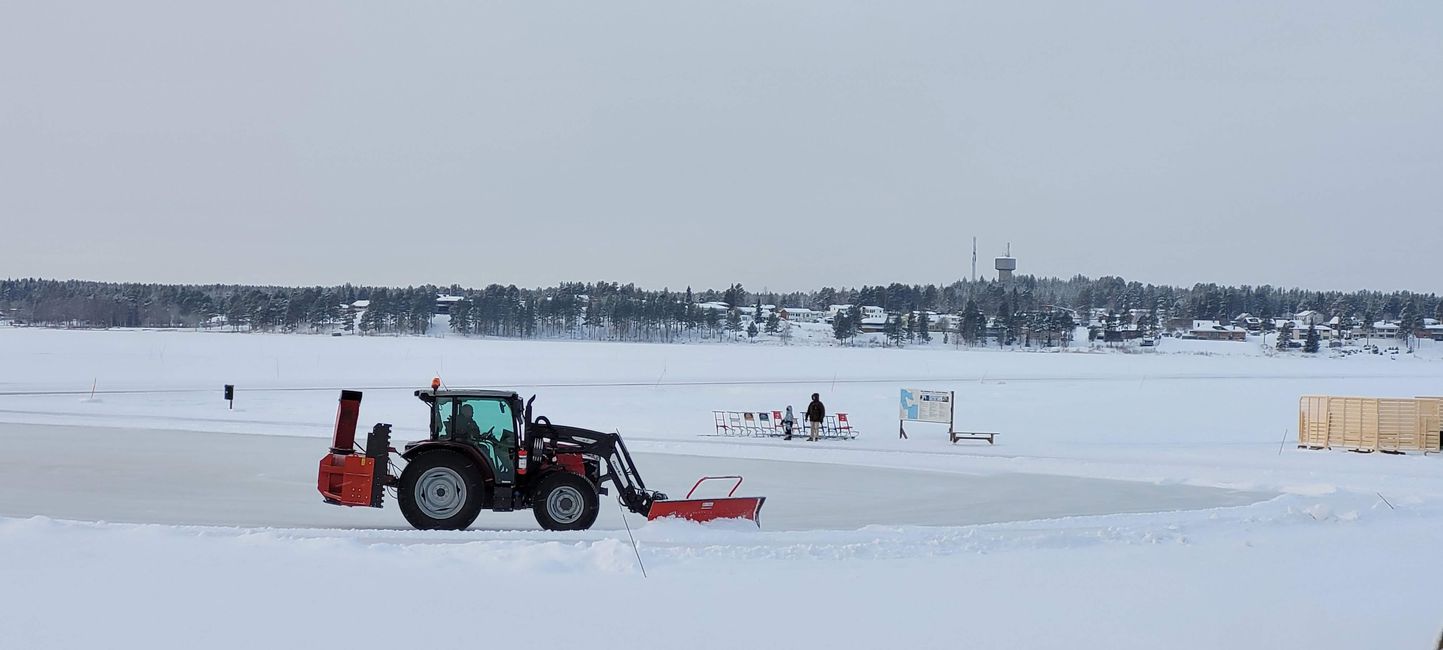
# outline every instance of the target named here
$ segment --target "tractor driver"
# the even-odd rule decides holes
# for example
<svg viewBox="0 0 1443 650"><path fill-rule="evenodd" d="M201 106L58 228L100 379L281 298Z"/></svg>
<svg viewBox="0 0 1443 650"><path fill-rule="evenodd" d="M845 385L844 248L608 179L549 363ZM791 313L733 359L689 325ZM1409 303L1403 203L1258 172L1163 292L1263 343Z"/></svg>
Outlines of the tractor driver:
<svg viewBox="0 0 1443 650"><path fill-rule="evenodd" d="M480 437L481 432L474 418L474 408L469 404L461 404L458 415L453 417L448 427L452 439L459 441L476 442Z"/></svg>

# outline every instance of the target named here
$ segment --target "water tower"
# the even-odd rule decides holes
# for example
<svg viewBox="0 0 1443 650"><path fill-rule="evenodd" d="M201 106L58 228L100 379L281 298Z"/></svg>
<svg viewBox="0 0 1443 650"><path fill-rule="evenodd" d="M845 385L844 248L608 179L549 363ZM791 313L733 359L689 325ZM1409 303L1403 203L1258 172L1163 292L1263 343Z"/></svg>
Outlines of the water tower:
<svg viewBox="0 0 1443 650"><path fill-rule="evenodd" d="M995 258L995 268L998 272L998 281L1003 283L1010 282L1017 267L1017 260L1010 255L1010 242L1007 247L1007 251L1004 256Z"/></svg>

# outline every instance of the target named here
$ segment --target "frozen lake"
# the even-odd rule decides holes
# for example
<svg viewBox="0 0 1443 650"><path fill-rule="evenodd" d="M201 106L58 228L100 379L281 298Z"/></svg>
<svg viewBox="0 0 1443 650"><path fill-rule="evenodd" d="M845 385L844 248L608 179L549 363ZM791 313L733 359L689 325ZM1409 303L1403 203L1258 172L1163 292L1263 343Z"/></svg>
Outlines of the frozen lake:
<svg viewBox="0 0 1443 650"><path fill-rule="evenodd" d="M1293 447L1299 394L1436 395L1443 378L1436 350L1410 358L1263 357L1254 346L1218 343L1154 354L1047 354L942 348L893 350L737 345L634 345L605 343L0 329L0 576L0 610L21 622L15 638L25 647L104 647L116 637L157 638L156 647L182 647L199 637L221 648L322 646L336 641L321 601L350 609L363 606L381 580L390 594L425 594L429 602L475 602L477 581L509 585L519 602L551 602L573 592L609 594L567 613L573 625L556 626L551 607L516 607L515 630L545 629L553 644L587 644L644 609L644 624L624 647L950 647L959 641L938 627L963 630L968 647L1247 648L1430 647L1439 632L1432 598L1443 571L1427 561L1401 571L1356 557L1430 557L1443 520L1443 458L1303 451ZM393 504L382 510L326 506L315 490L316 468L333 424L338 388L364 389L361 423L394 422L397 442L424 435L424 408L410 392L438 374L452 386L508 387L539 396L536 411L560 423L623 433L649 486L679 497L703 474L743 474L742 494L767 496L761 526L644 521L605 501L595 530L571 533L540 531L530 513L483 513L470 531L411 531ZM711 409L758 410L802 404L811 391L822 392L831 412L846 411L864 434L856 440L816 443L712 436ZM997 444L947 442L945 425L909 425L910 440L896 438L899 388L956 390L959 427L1002 432ZM372 647L456 645L451 628L384 625L368 632ZM826 625L803 625L802 604L816 601L866 615L830 617ZM55 612L86 612L86 626L56 625ZM240 386L234 411L219 398L224 383ZM724 611L744 611L751 625L725 625ZM268 625L234 626L237 610ZM153 611L166 612L167 628L151 625Z"/></svg>

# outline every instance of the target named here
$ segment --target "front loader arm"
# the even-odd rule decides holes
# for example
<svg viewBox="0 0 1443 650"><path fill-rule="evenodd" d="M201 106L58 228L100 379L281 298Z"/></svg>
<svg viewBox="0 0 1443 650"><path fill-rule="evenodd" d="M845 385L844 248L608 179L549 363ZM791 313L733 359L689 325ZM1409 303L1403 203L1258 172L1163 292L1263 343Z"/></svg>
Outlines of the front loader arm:
<svg viewBox="0 0 1443 650"><path fill-rule="evenodd" d="M619 499L623 505L633 512L644 516L648 515L653 502L667 499L665 494L647 489L624 442L619 434L602 432L545 422L537 427L537 431L546 441L546 448L559 453L580 453L597 457L606 463L606 473L598 478L603 482L609 480L617 489Z"/></svg>

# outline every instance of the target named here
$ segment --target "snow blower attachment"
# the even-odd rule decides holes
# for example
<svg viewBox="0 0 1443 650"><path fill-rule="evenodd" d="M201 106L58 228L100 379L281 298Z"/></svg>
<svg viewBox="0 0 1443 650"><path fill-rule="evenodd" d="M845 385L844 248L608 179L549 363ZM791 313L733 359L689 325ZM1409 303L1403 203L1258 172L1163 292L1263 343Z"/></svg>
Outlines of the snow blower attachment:
<svg viewBox="0 0 1443 650"><path fill-rule="evenodd" d="M354 443L361 392L342 390L331 450L319 463L318 488L327 504L382 508L385 489L393 488L403 516L417 529L465 529L482 510L509 511L531 508L540 526L550 530L585 530L593 524L599 512L599 496L608 494L607 481L616 489L620 505L649 519L672 517L702 522L735 517L757 522L764 497L735 497L740 476L702 477L684 499L672 501L665 494L646 488L620 435L551 423L546 417L532 417L532 399L524 401L515 392L476 390L441 390L434 380L431 389L414 391L429 410L429 439L406 444L399 464L391 461L390 424L375 424L362 451ZM692 499L698 485L713 479L736 479L730 493L723 498Z"/></svg>
<svg viewBox="0 0 1443 650"><path fill-rule="evenodd" d="M321 459L318 478L318 488L326 502L341 505L381 507L383 503L384 489L389 482L390 425L378 423L369 434L365 449L360 451L355 448L354 440L362 392L345 390L341 394L330 453Z"/></svg>

